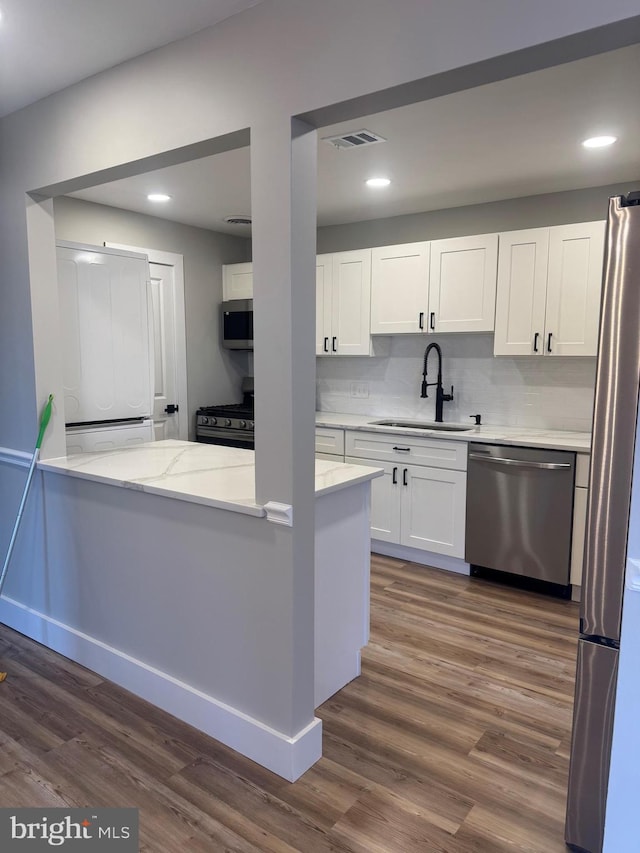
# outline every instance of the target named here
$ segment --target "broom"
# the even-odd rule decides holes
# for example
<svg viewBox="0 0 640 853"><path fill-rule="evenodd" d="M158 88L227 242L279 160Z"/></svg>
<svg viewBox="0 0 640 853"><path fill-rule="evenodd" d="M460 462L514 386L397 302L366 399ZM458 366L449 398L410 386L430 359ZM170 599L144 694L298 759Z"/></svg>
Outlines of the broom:
<svg viewBox="0 0 640 853"><path fill-rule="evenodd" d="M40 420L39 431L34 452L31 461L25 486L23 492L20 504L0 577L0 595L1 595L5 579L14 547L34 472L39 456L41 446L45 432L51 416L52 408L53 395L49 395L48 400L42 412ZM6 679L7 672L0 672L0 683Z"/></svg>

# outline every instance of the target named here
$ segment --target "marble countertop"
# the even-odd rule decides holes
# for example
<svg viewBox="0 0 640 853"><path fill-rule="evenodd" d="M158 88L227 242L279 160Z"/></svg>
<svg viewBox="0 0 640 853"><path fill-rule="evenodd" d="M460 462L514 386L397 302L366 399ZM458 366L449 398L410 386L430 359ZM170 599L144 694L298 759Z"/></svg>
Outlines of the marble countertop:
<svg viewBox="0 0 640 853"><path fill-rule="evenodd" d="M378 416L328 412L316 412L316 426L323 427L362 430L400 435L421 436L438 439L492 443L517 446L526 446L565 450L586 453L590 453L591 441L591 433L509 426L483 425L478 427L472 426L468 431L460 432L432 431L402 427L379 426L372 423L383 419L392 420L394 415ZM403 421L410 421L410 418L397 418Z"/></svg>
<svg viewBox="0 0 640 853"><path fill-rule="evenodd" d="M176 440L163 440L112 450L78 454L40 461L37 466L45 471L94 481L260 517L266 516L265 508L255 502L255 474L254 451ZM320 460L316 460L315 490L318 497L371 479L384 473L378 468Z"/></svg>

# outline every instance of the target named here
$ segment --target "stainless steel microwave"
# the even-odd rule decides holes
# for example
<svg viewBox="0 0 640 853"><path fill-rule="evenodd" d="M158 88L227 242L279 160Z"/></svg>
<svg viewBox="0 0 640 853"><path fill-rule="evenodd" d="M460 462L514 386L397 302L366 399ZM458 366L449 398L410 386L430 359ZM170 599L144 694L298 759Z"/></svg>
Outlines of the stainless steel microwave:
<svg viewBox="0 0 640 853"><path fill-rule="evenodd" d="M224 300L221 304L222 338L222 343L224 348L240 350L253 350L253 299Z"/></svg>

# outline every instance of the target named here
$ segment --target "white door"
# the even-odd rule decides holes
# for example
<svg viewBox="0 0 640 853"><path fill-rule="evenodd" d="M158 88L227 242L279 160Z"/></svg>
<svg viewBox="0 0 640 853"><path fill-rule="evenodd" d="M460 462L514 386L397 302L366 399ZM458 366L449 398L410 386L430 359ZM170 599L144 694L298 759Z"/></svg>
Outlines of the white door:
<svg viewBox="0 0 640 853"><path fill-rule="evenodd" d="M602 284L605 225L604 221L550 227L549 264L547 286L546 326L545 331L545 355L595 356L597 352L601 288Z"/></svg>
<svg viewBox="0 0 640 853"><path fill-rule="evenodd" d="M150 355L154 368L154 408L153 415L155 440L170 439L189 440L189 417L187 392L186 341L184 296L183 255L145 248L135 248L109 243L107 245L143 253L149 256L151 281L151 309L149 318L151 351ZM171 406L178 406L172 413Z"/></svg>
<svg viewBox="0 0 640 853"><path fill-rule="evenodd" d="M370 336L371 255L371 249L337 253L333 255L332 284L332 314L330 350L340 355L369 355L371 347Z"/></svg>
<svg viewBox="0 0 640 853"><path fill-rule="evenodd" d="M407 485L402 487L401 510L402 526L400 544L464 559L466 504L466 472L415 466L401 469L401 474Z"/></svg>
<svg viewBox="0 0 640 853"><path fill-rule="evenodd" d="M150 263L151 293L151 319L152 353L154 361L154 399L153 418L155 440L172 439L179 439L179 409L176 349L175 333L175 307L174 268L163 264Z"/></svg>
<svg viewBox="0 0 640 853"><path fill-rule="evenodd" d="M495 323L495 308L498 237L496 233L474 236L432 241L431 249L429 289L429 329L435 332L472 332L493 331Z"/></svg>
<svg viewBox="0 0 640 853"><path fill-rule="evenodd" d="M494 349L494 355L518 355L543 354L548 259L549 251L549 228L538 228L499 234L499 246Z"/></svg>
<svg viewBox="0 0 640 853"><path fill-rule="evenodd" d="M427 332L427 322L429 273L429 253L430 247L428 241L409 244L381 247L372 249L371 275L371 334L391 334Z"/></svg>

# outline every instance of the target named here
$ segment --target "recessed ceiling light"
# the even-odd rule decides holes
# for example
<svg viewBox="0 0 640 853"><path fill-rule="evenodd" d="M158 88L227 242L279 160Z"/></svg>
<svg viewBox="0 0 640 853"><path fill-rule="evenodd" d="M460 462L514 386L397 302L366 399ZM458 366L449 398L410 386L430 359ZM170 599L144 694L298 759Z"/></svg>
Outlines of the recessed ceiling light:
<svg viewBox="0 0 640 853"><path fill-rule="evenodd" d="M168 202L171 198L171 196L166 194L160 193L153 193L148 195L147 196L147 200L154 202Z"/></svg>
<svg viewBox="0 0 640 853"><path fill-rule="evenodd" d="M617 137L609 135L604 135L588 138L583 141L582 145L587 148L597 148L609 146L617 141Z"/></svg>
<svg viewBox="0 0 640 853"><path fill-rule="evenodd" d="M370 187L381 188L389 186L391 182L389 178L383 177L373 177L366 180L366 185Z"/></svg>

